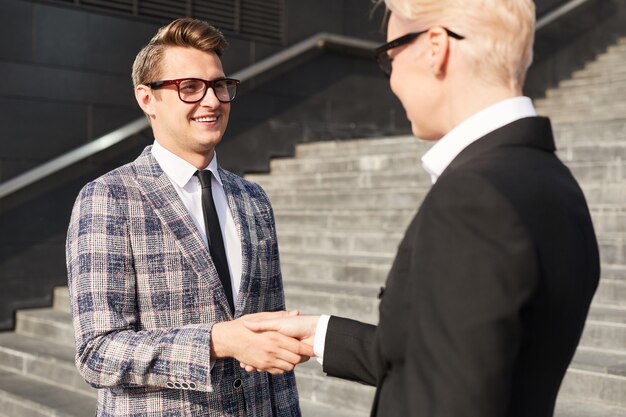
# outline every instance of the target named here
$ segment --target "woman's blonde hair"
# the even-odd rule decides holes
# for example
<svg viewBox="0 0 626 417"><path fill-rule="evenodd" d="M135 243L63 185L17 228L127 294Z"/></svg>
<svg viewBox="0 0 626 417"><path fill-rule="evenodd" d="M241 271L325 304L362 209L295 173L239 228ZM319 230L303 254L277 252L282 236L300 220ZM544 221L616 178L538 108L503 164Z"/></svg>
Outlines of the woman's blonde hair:
<svg viewBox="0 0 626 417"><path fill-rule="evenodd" d="M384 2L390 12L405 20L412 21L419 25L419 30L427 29L433 26L444 26L466 38L459 44L459 49L476 72L490 81L503 83L504 85L522 88L527 70L531 63L535 26L535 6L533 0L379 0Z"/></svg>

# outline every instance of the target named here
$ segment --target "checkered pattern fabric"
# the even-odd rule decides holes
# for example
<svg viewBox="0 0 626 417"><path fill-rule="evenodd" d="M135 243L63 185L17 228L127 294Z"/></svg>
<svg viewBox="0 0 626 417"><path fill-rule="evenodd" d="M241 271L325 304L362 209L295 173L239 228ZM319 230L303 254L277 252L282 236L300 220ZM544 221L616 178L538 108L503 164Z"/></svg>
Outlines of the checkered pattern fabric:
<svg viewBox="0 0 626 417"><path fill-rule="evenodd" d="M280 376L242 371L235 359L219 360L210 366L211 324L232 318L226 297L209 253L183 203L147 147L138 159L91 182L82 189L73 209L67 240L66 253L73 320L76 342L76 364L85 380L99 390L97 416L134 417L179 416L300 416L294 375L290 373ZM220 174L242 243L242 279L235 317L254 312L281 310L285 307L273 213L267 196L260 187L220 168Z"/></svg>

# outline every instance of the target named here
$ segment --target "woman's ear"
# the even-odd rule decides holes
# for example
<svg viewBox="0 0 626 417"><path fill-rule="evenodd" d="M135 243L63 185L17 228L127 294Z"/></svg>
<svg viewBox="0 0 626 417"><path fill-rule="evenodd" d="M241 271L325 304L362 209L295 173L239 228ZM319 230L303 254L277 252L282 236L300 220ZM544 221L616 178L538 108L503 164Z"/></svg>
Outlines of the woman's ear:
<svg viewBox="0 0 626 417"><path fill-rule="evenodd" d="M428 57L430 68L434 76L438 77L445 74L449 52L449 44L450 46L448 35L445 29L441 27L433 27L426 34L428 45L427 57Z"/></svg>

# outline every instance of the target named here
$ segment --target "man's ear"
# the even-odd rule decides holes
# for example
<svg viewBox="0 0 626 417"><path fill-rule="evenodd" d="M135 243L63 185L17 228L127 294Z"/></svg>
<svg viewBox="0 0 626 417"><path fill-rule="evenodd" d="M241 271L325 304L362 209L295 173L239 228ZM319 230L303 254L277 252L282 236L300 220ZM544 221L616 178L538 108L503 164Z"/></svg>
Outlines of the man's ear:
<svg viewBox="0 0 626 417"><path fill-rule="evenodd" d="M153 92L150 88L144 85L138 85L135 89L135 97L139 105L145 114L150 118L154 117L153 103L155 99Z"/></svg>
<svg viewBox="0 0 626 417"><path fill-rule="evenodd" d="M429 60L429 65L433 75L438 77L445 74L446 70L449 53L449 46L450 44L447 32L444 28L436 26L430 29L426 34L428 43L427 59Z"/></svg>

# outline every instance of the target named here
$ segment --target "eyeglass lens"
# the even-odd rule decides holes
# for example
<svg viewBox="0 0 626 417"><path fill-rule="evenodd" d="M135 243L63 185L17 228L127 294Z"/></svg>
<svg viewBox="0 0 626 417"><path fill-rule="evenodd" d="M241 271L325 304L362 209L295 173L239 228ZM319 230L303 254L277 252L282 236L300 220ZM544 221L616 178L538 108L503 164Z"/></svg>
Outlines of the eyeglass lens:
<svg viewBox="0 0 626 417"><path fill-rule="evenodd" d="M207 90L207 84L204 80L191 79L180 81L178 90L181 101L192 103L203 99ZM235 81L225 79L212 81L209 86L213 89L215 95L219 101L224 103L232 101L236 94L237 86Z"/></svg>

